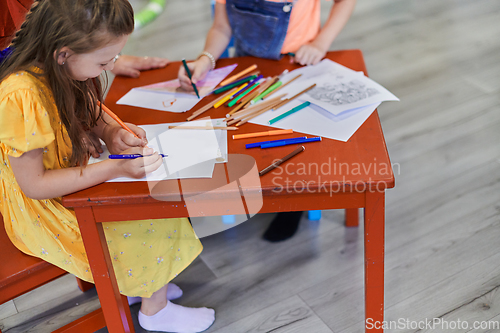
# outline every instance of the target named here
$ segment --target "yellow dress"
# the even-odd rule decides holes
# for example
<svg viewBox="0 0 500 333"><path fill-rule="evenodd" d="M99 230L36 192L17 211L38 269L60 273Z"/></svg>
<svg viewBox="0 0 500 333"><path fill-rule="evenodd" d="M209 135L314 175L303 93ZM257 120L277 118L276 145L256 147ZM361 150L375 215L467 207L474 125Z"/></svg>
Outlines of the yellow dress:
<svg viewBox="0 0 500 333"><path fill-rule="evenodd" d="M69 272L86 281L93 282L87 258L74 212L61 204L61 198L42 200L34 200L25 196L18 184L11 169L8 156L19 157L26 151L43 148L43 163L46 170L68 167L71 154L71 143L66 131L60 120L50 89L44 82L28 72L19 72L9 76L0 83L0 208L7 234L15 246L25 253L41 258ZM166 284L189 265L202 252L202 246L187 218L173 219L111 222L104 224L105 233L120 291L125 295L147 297ZM35 67L34 71L42 72Z"/></svg>

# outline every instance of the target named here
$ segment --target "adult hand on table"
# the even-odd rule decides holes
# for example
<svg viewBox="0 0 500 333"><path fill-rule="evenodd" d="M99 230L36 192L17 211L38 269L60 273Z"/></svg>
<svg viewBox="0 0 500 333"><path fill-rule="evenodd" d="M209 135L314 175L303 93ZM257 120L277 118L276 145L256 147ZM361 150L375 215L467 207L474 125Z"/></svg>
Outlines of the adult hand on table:
<svg viewBox="0 0 500 333"><path fill-rule="evenodd" d="M136 78L140 76L140 71L166 67L165 66L170 62L168 59L156 57L140 57L128 55L121 55L116 61L113 68L112 72L116 75L128 76L131 77Z"/></svg>

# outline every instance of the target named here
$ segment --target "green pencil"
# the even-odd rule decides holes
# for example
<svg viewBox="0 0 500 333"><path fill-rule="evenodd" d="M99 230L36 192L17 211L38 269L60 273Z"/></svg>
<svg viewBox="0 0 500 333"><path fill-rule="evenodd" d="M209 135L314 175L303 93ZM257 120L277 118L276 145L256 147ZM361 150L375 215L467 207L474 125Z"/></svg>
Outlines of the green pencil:
<svg viewBox="0 0 500 333"><path fill-rule="evenodd" d="M272 85L259 95L251 101L251 104L253 104L257 102L277 88L282 85L282 82L280 80Z"/></svg>
<svg viewBox="0 0 500 333"><path fill-rule="evenodd" d="M186 72L190 80L192 79L192 76L190 71L188 67L185 59L182 59L182 62ZM197 88L195 84L191 81L192 87L193 87L196 94L199 99L200 97L200 96Z"/></svg>
<svg viewBox="0 0 500 333"><path fill-rule="evenodd" d="M216 94L217 94L231 89L244 83L252 80L256 78L258 76L254 75L250 75L252 76L249 76L234 82L216 89L211 93Z"/></svg>
<svg viewBox="0 0 500 333"><path fill-rule="evenodd" d="M272 124L294 113L310 105L311 103L308 101L305 102L280 115L270 120L269 119L269 124Z"/></svg>
<svg viewBox="0 0 500 333"><path fill-rule="evenodd" d="M253 87L251 87L246 91L238 96L238 97L229 102L228 107L232 107L235 104L246 95L248 94L256 88L260 83L261 82L256 82L256 83L251 86Z"/></svg>

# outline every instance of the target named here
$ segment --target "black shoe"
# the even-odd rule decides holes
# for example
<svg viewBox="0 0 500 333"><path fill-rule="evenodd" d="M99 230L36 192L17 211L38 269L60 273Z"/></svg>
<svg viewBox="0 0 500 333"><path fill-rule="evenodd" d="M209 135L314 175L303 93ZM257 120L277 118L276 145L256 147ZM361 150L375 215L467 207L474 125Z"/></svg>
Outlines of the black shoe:
<svg viewBox="0 0 500 333"><path fill-rule="evenodd" d="M278 242L286 240L292 237L296 233L302 214L301 210L300 212L286 212L278 213L276 217L272 220L268 228L263 235L263 239L264 239L270 242Z"/></svg>

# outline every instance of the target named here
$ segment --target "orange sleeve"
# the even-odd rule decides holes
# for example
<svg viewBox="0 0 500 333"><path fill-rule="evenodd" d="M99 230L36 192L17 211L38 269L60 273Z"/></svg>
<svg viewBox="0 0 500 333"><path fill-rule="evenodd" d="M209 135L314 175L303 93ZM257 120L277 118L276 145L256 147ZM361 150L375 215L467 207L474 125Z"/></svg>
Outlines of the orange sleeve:
<svg viewBox="0 0 500 333"><path fill-rule="evenodd" d="M320 0L299 0L294 3L290 18L287 34L284 41L281 52L283 54L290 52L295 52L303 45L313 40L319 32L320 28L320 9L321 7ZM216 0L217 3L225 4L227 0ZM281 0L269 0L276 2L281 2Z"/></svg>
<svg viewBox="0 0 500 333"><path fill-rule="evenodd" d="M291 52L295 53L301 46L313 40L318 35L320 28L320 6L321 8L320 0L298 0L294 5L291 14L286 36L282 48L281 53L284 54Z"/></svg>

